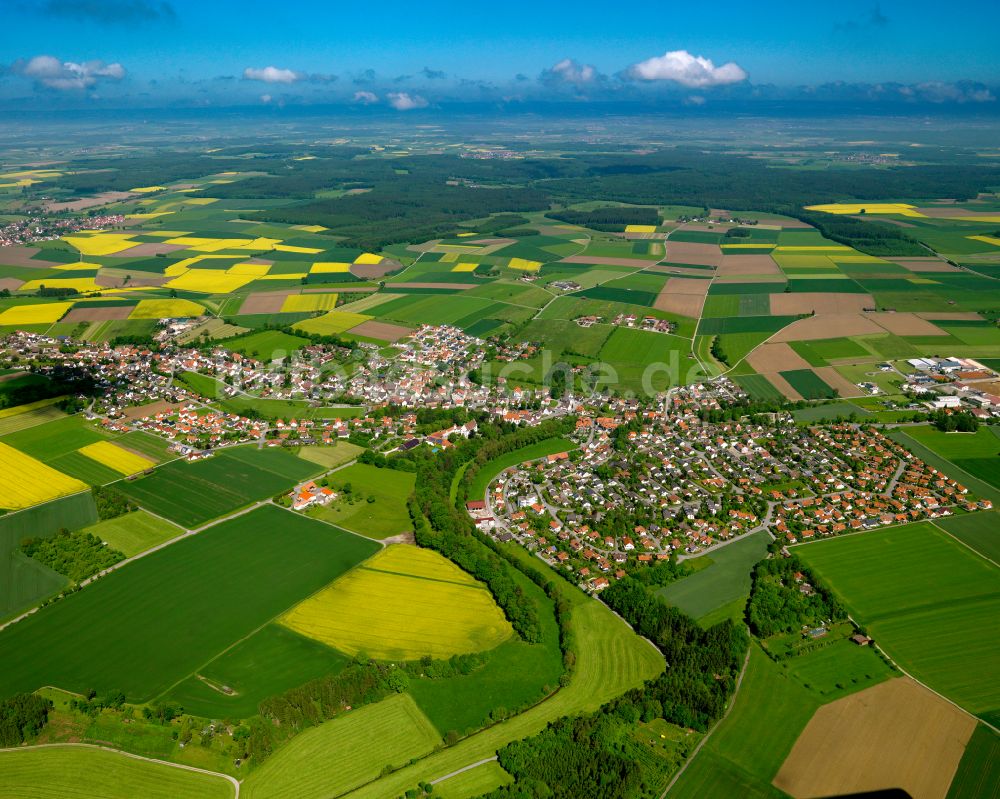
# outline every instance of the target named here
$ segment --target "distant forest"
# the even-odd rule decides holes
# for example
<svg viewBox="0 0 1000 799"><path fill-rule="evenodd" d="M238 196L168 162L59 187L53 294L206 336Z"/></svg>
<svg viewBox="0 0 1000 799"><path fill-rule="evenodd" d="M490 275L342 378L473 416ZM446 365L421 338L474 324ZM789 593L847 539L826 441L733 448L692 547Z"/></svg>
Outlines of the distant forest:
<svg viewBox="0 0 1000 799"><path fill-rule="evenodd" d="M73 162L75 173L60 177L60 185L82 195L206 176L226 171L255 172L255 176L211 187L211 195L223 199L264 199L284 202L248 216L268 221L298 224L321 224L346 239L345 245L369 249L450 234L459 223L503 212L517 213L544 210L553 218L587 225L599 230L620 229L623 224L656 224L656 209L570 211L565 206L589 199L643 206L678 204L788 214L804 219L831 238L873 254L916 255L924 251L901 228L853 219L832 219L802 211L804 205L842 201L864 201L896 197L941 197L967 199L1000 181L1000 168L958 163L859 169L796 170L741 156L683 147L644 154L579 152L554 158L483 160L440 154L383 158L356 147L317 147L315 159L296 161L285 147L230 147L216 153L84 159Z"/></svg>

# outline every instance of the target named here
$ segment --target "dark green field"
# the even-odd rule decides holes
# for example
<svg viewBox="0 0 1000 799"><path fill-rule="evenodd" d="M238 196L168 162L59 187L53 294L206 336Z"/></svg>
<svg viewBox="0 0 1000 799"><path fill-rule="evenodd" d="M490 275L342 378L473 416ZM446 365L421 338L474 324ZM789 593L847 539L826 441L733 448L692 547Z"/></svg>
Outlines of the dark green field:
<svg viewBox="0 0 1000 799"><path fill-rule="evenodd" d="M153 474L131 482L120 483L121 490L141 506L182 526L193 527L293 487L297 483L317 473L320 468L280 449L274 448L258 450L253 446L223 450L210 458L193 463L175 461L158 468Z"/></svg>
<svg viewBox="0 0 1000 799"><path fill-rule="evenodd" d="M798 369L796 370L783 371L779 373L789 384L793 388L806 399L831 398L834 394L833 390L814 372L808 369Z"/></svg>
<svg viewBox="0 0 1000 799"><path fill-rule="evenodd" d="M969 740L947 795L947 799L997 799L1000 795L1000 735L984 725L979 723Z"/></svg>
<svg viewBox="0 0 1000 799"><path fill-rule="evenodd" d="M938 526L965 544L996 563L1000 563L1000 512L995 510L991 512L954 516L935 522Z"/></svg>
<svg viewBox="0 0 1000 799"><path fill-rule="evenodd" d="M93 688L99 691L122 689L131 700L147 701L190 677L227 648L378 550L378 545L276 507L263 507L147 556L52 605L0 633L0 697L51 685L79 692ZM264 669L262 682L269 684L275 678Z"/></svg>

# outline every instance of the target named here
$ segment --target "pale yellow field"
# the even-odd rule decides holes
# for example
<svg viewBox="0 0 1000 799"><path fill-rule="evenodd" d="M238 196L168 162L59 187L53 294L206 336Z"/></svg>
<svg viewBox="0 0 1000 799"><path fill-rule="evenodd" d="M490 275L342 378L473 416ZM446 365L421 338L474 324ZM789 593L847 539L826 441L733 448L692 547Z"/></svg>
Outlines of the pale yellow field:
<svg viewBox="0 0 1000 799"><path fill-rule="evenodd" d="M279 280L288 281L299 280L306 277L308 273L304 272L298 273L289 273L269 274L260 276L258 279L263 280Z"/></svg>
<svg viewBox="0 0 1000 799"><path fill-rule="evenodd" d="M351 264L344 262L315 262L310 269L310 273L345 273L350 271Z"/></svg>
<svg viewBox="0 0 1000 799"><path fill-rule="evenodd" d="M774 249L775 247L774 243L760 242L762 243L746 244L722 244L721 247L723 250L744 249L762 250L765 249Z"/></svg>
<svg viewBox="0 0 1000 799"><path fill-rule="evenodd" d="M383 258L379 255L371 253L363 253L355 259L354 263L359 264L378 264L382 262Z"/></svg>
<svg viewBox="0 0 1000 799"><path fill-rule="evenodd" d="M538 271L541 266L540 262L519 258L512 258L508 266L513 269L524 271Z"/></svg>
<svg viewBox="0 0 1000 799"><path fill-rule="evenodd" d="M322 248L314 248L291 245L277 244L273 247L276 251L306 254L316 254L322 252Z"/></svg>
<svg viewBox="0 0 1000 799"><path fill-rule="evenodd" d="M329 229L320 225L292 225L293 229L301 230L306 232L313 233L318 233Z"/></svg>
<svg viewBox="0 0 1000 799"><path fill-rule="evenodd" d="M158 212L138 213L125 215L127 219L149 219L174 213L174 211L160 211Z"/></svg>
<svg viewBox="0 0 1000 799"><path fill-rule="evenodd" d="M331 311L321 316L304 320L293 327L312 333L323 335L332 335L342 333L372 318L365 314L336 311Z"/></svg>
<svg viewBox="0 0 1000 799"><path fill-rule="evenodd" d="M72 307L73 303L68 302L50 303L12 306L0 313L0 326L15 325L50 324L56 322Z"/></svg>
<svg viewBox="0 0 1000 799"><path fill-rule="evenodd" d="M101 286L97 284L94 277L80 277L76 278L53 278L39 279L26 282L19 287L19 291L36 291L44 286L48 288L60 288L71 289L82 293L102 290Z"/></svg>
<svg viewBox="0 0 1000 799"><path fill-rule="evenodd" d="M972 240L983 242L995 246L1000 247L1000 238L991 236L987 236L976 236L966 237Z"/></svg>
<svg viewBox="0 0 1000 799"><path fill-rule="evenodd" d="M216 294L224 294L231 293L254 280L254 275L232 274L227 271L207 269L189 269L182 274L165 283L166 287L182 290Z"/></svg>
<svg viewBox="0 0 1000 799"><path fill-rule="evenodd" d="M239 263L226 270L228 274L258 277L268 274L271 265L265 264Z"/></svg>
<svg viewBox="0 0 1000 799"><path fill-rule="evenodd" d="M647 234L656 232L658 226L652 225L628 224L625 228L625 233L632 233Z"/></svg>
<svg viewBox="0 0 1000 799"><path fill-rule="evenodd" d="M149 186L147 187L138 187L130 189L131 192L138 193L151 193L165 190L165 187L161 186Z"/></svg>
<svg viewBox="0 0 1000 799"><path fill-rule="evenodd" d="M98 256L114 254L138 245L140 242L132 240L133 234L94 233L90 235L67 236L62 239L78 250L81 254L91 256Z"/></svg>
<svg viewBox="0 0 1000 799"><path fill-rule="evenodd" d="M205 311L204 307L192 301L184 299L160 299L158 300L140 300L136 307L129 315L129 319L154 319L188 317L195 317L203 315Z"/></svg>
<svg viewBox="0 0 1000 799"><path fill-rule="evenodd" d="M246 256L206 254L191 257L172 264L163 271L164 276L171 277L176 277L184 274L197 263L206 260L232 260L236 261Z"/></svg>
<svg viewBox="0 0 1000 799"><path fill-rule="evenodd" d="M0 443L0 507L10 510L23 509L59 497L87 490L87 485L56 470L8 445Z"/></svg>
<svg viewBox="0 0 1000 799"><path fill-rule="evenodd" d="M246 239L234 238L213 238L190 236L180 236L173 238L167 239L165 243L185 247L196 252L211 253L226 250L266 251L276 247L281 241L277 239L265 238Z"/></svg>
<svg viewBox="0 0 1000 799"><path fill-rule="evenodd" d="M188 204L197 205L206 205L218 202L218 198L187 198L184 202ZM191 191L200 190L202 189L190 189Z"/></svg>
<svg viewBox="0 0 1000 799"><path fill-rule="evenodd" d="M961 221L979 222L988 223L996 223L1000 222L1000 215L980 215L978 216L956 217L955 218Z"/></svg>
<svg viewBox="0 0 1000 799"><path fill-rule="evenodd" d="M450 270L453 272L473 272L477 268L479 264L475 263L459 263Z"/></svg>
<svg viewBox="0 0 1000 799"><path fill-rule="evenodd" d="M853 252L852 248L841 245L815 246L787 246L779 246L775 248L775 252L782 253L804 253L845 252L849 253Z"/></svg>
<svg viewBox="0 0 1000 799"><path fill-rule="evenodd" d="M443 658L456 654L492 649L510 637L513 631L486 588L438 554L406 545L396 545L388 548L286 613L280 620L285 626L351 655L363 652L376 659L413 659L426 655Z"/></svg>
<svg viewBox="0 0 1000 799"><path fill-rule="evenodd" d="M863 211L867 214L895 214L904 216L925 218L925 215L916 210L915 206L901 203L835 203L819 205L807 206L806 210L818 211L831 214L846 214L857 215Z"/></svg>
<svg viewBox="0 0 1000 799"><path fill-rule="evenodd" d="M336 307L337 293L312 293L308 294L290 295L286 297L281 308L281 312L303 312L308 311L331 310Z"/></svg>
<svg viewBox="0 0 1000 799"><path fill-rule="evenodd" d="M475 231L469 231L467 232L461 232L456 234L457 237L462 238L478 235Z"/></svg>
<svg viewBox="0 0 1000 799"><path fill-rule="evenodd" d="M0 410L0 419L8 418L49 406L55 404L65 397L57 397L49 398L7 408Z"/></svg>
<svg viewBox="0 0 1000 799"><path fill-rule="evenodd" d="M459 253L455 252L449 252L442 255L439 262L442 263L451 263L457 261L459 257Z"/></svg>
<svg viewBox="0 0 1000 799"><path fill-rule="evenodd" d="M79 453L108 467L126 476L135 474L156 465L153 461L106 441L100 441L83 447L78 450Z"/></svg>

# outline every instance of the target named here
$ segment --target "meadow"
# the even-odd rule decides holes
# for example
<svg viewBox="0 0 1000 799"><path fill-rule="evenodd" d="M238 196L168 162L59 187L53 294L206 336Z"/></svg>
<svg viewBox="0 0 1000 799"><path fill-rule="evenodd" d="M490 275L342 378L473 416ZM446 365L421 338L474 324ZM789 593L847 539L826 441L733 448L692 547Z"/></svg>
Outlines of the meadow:
<svg viewBox="0 0 1000 799"><path fill-rule="evenodd" d="M308 339L301 337L289 335L280 331L268 330L254 333L232 340L228 340L224 343L225 349L268 363L276 357L287 357L308 343Z"/></svg>
<svg viewBox="0 0 1000 799"><path fill-rule="evenodd" d="M801 732L820 703L818 699L788 675L755 645L751 645L749 662L731 712L718 726L705 745L689 764L668 794L671 799L701 799L705 797L739 797L747 799L777 799L786 795L772 786L771 782Z"/></svg>
<svg viewBox="0 0 1000 799"><path fill-rule="evenodd" d="M174 799L179 796L194 799L229 799L235 796L234 786L223 777L196 772L162 763L155 763L100 749L67 745L44 748L0 751L0 797L7 799L63 799L69 796L101 797L105 799L130 799L141 796L145 799Z"/></svg>
<svg viewBox="0 0 1000 799"><path fill-rule="evenodd" d="M983 634L1000 610L1000 570L928 523L918 523L796 546L795 551L840 598L884 650L910 674L974 713L988 713L1000 707L1000 686L982 676L1000 669L1000 644L995 637Z"/></svg>
<svg viewBox="0 0 1000 799"><path fill-rule="evenodd" d="M183 529L165 520L139 510L85 528L85 532L95 535L112 548L123 552L128 558L183 534Z"/></svg>
<svg viewBox="0 0 1000 799"><path fill-rule="evenodd" d="M320 799L341 795L378 777L384 766L402 766L412 759L427 755L440 741L440 736L409 695L401 694L351 711L333 720L306 730L273 755L243 783L241 794L249 799L266 799L270 797L293 796L303 799Z"/></svg>
<svg viewBox="0 0 1000 799"><path fill-rule="evenodd" d="M1000 435L996 432L998 428L982 426L974 433L944 433L928 425L908 427L905 434L928 448L943 458L947 459L966 472L986 482L995 488L1000 488Z"/></svg>
<svg viewBox="0 0 1000 799"><path fill-rule="evenodd" d="M749 596L750 586L750 572L754 564L766 555L768 538L766 532L761 531L734 542L712 552L709 565L688 576L667 585L657 591L658 595L671 604L697 620L726 605ZM685 561L696 566L692 561Z"/></svg>
<svg viewBox="0 0 1000 799"><path fill-rule="evenodd" d="M157 468L152 475L119 484L120 490L139 505L182 526L192 528L258 501L292 488L294 484L316 474L320 469L315 465L300 459L281 449L273 448L259 450L250 446L222 450L210 458L192 463L174 461Z"/></svg>
<svg viewBox="0 0 1000 799"><path fill-rule="evenodd" d="M339 470L331 478L331 486L342 495L330 505L319 507L309 512L312 516L341 526L371 538L380 539L412 530L412 523L406 507L406 500L413 491L415 474L358 463ZM350 485L350 495L343 489Z"/></svg>
<svg viewBox="0 0 1000 799"><path fill-rule="evenodd" d="M936 521L937 526L995 563L1000 563L1000 512L995 510L988 512L954 516Z"/></svg>
<svg viewBox="0 0 1000 799"><path fill-rule="evenodd" d="M983 724L979 724L969 740L948 792L947 799L998 799L1000 795L1000 735Z"/></svg>
<svg viewBox="0 0 1000 799"><path fill-rule="evenodd" d="M782 663L790 674L825 701L831 701L853 692L869 687L893 676L899 676L869 647L860 647L844 637L829 644L803 654L791 657Z"/></svg>
<svg viewBox="0 0 1000 799"><path fill-rule="evenodd" d="M511 637L514 633L486 588L456 566L435 552L406 545L395 545L386 549L282 616L281 623L293 630L352 656L362 653L379 660L415 660L425 656L446 659L453 655L489 650Z"/></svg>
<svg viewBox="0 0 1000 799"><path fill-rule="evenodd" d="M276 507L263 507L144 557L48 607L0 633L0 697L50 684L79 692L89 690L123 690L130 700L147 701L173 687L233 644L375 552L376 544Z"/></svg>

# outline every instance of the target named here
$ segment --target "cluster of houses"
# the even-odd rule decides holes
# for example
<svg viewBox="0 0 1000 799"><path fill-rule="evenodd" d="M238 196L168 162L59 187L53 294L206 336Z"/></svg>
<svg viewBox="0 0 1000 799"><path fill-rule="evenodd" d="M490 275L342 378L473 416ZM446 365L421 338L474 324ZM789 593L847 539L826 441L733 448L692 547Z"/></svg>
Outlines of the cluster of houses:
<svg viewBox="0 0 1000 799"><path fill-rule="evenodd" d="M44 240L53 240L82 229L93 230L123 226L126 221L124 216L119 214L105 214L86 217L73 217L29 216L0 225L0 246L16 246Z"/></svg>
<svg viewBox="0 0 1000 799"><path fill-rule="evenodd" d="M646 331L671 334L676 331L676 323L650 315L640 316L629 313L617 315L612 321L613 325L617 326L640 329Z"/></svg>
<svg viewBox="0 0 1000 799"><path fill-rule="evenodd" d="M1000 416L1000 377L992 370L975 360L966 358L947 357L943 358L914 358L906 361L915 372L907 376L903 389L930 410L965 410L982 419Z"/></svg>

